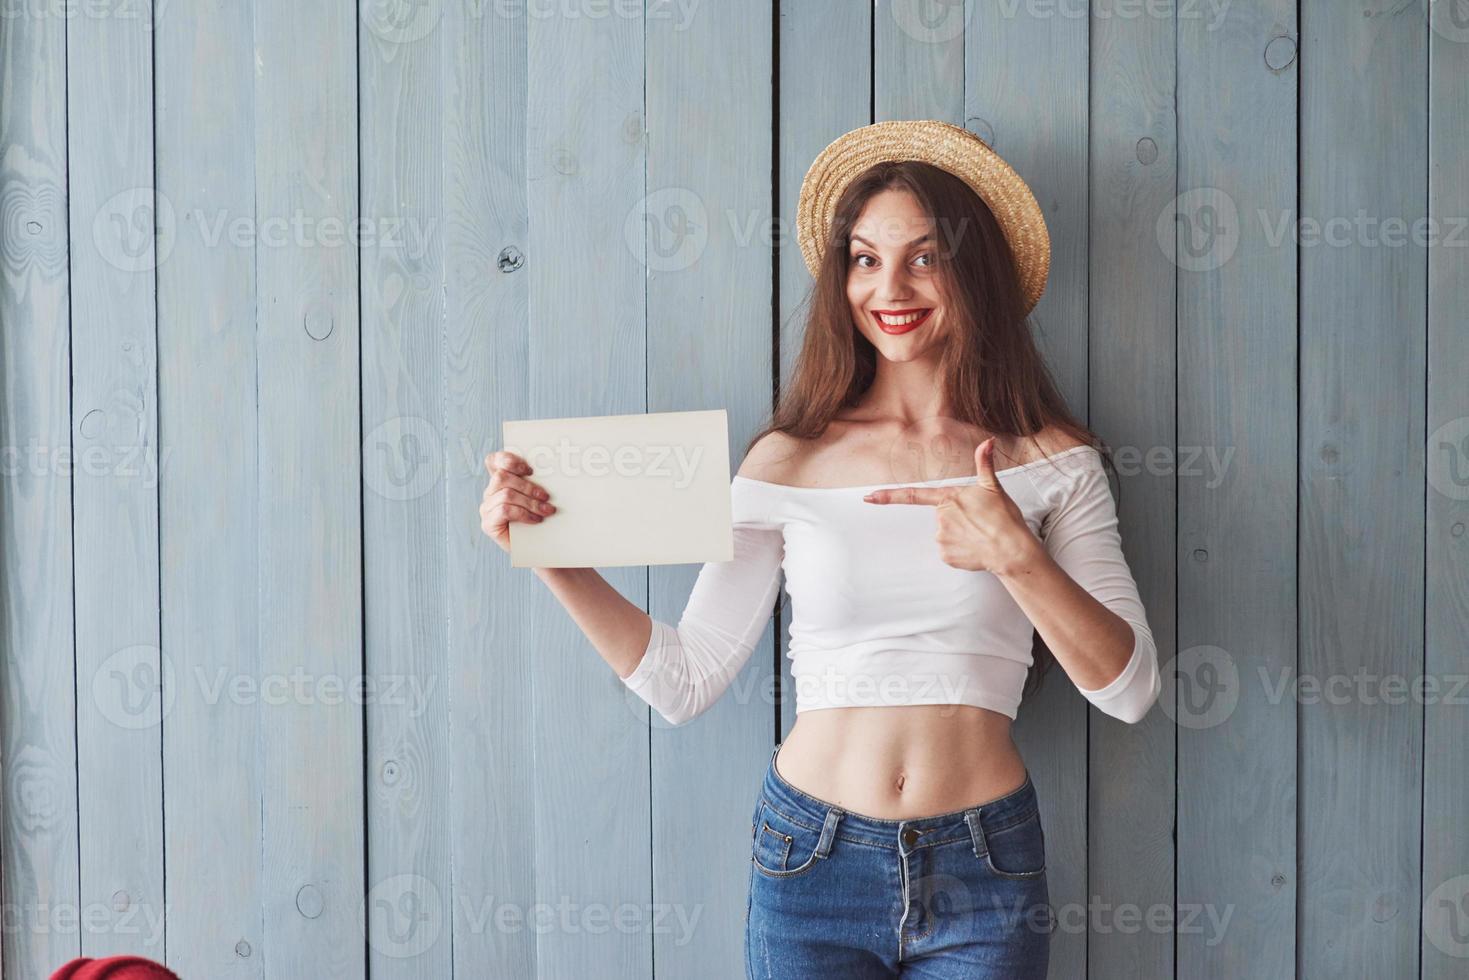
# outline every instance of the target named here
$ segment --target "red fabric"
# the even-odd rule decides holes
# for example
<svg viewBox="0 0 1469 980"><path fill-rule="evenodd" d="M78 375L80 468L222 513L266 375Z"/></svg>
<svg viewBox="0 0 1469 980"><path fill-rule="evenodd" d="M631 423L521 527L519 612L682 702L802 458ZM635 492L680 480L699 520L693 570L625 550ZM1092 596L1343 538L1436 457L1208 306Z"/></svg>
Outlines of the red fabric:
<svg viewBox="0 0 1469 980"><path fill-rule="evenodd" d="M50 980L181 980L178 976L166 967L152 960L138 956L123 955L97 959L85 957L80 957L68 962L51 975Z"/></svg>

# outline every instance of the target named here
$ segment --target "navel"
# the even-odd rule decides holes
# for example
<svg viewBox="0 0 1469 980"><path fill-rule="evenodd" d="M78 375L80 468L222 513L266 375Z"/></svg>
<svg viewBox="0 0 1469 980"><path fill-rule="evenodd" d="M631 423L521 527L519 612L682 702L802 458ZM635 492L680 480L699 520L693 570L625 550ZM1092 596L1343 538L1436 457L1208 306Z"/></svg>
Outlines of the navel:
<svg viewBox="0 0 1469 980"><path fill-rule="evenodd" d="M902 791L906 778L905 774L900 771L896 778L895 785L897 791Z"/></svg>

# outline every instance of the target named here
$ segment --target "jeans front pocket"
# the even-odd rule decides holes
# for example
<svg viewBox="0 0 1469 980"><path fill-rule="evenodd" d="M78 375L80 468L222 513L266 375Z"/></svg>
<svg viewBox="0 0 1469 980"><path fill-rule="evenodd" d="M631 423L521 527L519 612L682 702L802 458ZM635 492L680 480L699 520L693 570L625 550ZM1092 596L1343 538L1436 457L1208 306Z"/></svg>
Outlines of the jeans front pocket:
<svg viewBox="0 0 1469 980"><path fill-rule="evenodd" d="M1000 828L983 832L986 845L985 861L989 869L1001 877L1019 879L1035 878L1045 873L1045 839L1038 810L1033 810L1028 815Z"/></svg>
<svg viewBox="0 0 1469 980"><path fill-rule="evenodd" d="M752 862L756 870L768 877L787 878L807 873L815 866L818 859L817 851L821 836L821 828L812 826L806 821L792 817L774 808L768 801L761 800L752 828Z"/></svg>

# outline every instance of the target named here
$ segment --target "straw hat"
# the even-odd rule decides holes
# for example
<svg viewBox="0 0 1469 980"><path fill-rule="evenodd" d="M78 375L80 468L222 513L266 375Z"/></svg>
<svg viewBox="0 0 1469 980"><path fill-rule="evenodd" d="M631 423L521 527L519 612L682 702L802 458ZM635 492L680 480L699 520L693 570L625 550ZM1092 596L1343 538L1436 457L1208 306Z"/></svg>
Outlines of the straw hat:
<svg viewBox="0 0 1469 980"><path fill-rule="evenodd" d="M1027 313L1034 307L1046 285L1050 261L1050 241L1041 208L1023 178L973 132L938 120L892 120L872 124L849 131L831 142L813 161L802 182L797 207L797 239L813 279L817 275L837 201L850 182L873 164L886 161L921 160L961 178L989 206L1001 225L1016 261Z"/></svg>

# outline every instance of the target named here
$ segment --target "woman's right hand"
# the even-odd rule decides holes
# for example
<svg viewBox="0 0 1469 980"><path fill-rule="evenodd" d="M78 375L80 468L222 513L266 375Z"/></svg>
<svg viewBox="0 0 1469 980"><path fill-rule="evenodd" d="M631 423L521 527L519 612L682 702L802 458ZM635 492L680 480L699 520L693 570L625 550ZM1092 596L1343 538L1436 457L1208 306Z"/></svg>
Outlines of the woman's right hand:
<svg viewBox="0 0 1469 980"><path fill-rule="evenodd" d="M482 531L506 552L510 552L509 522L539 523L547 515L554 513L557 508L547 502L549 495L541 486L525 478L533 470L524 459L506 450L500 450L488 455L483 463L490 474L490 480L484 492L480 509Z"/></svg>

